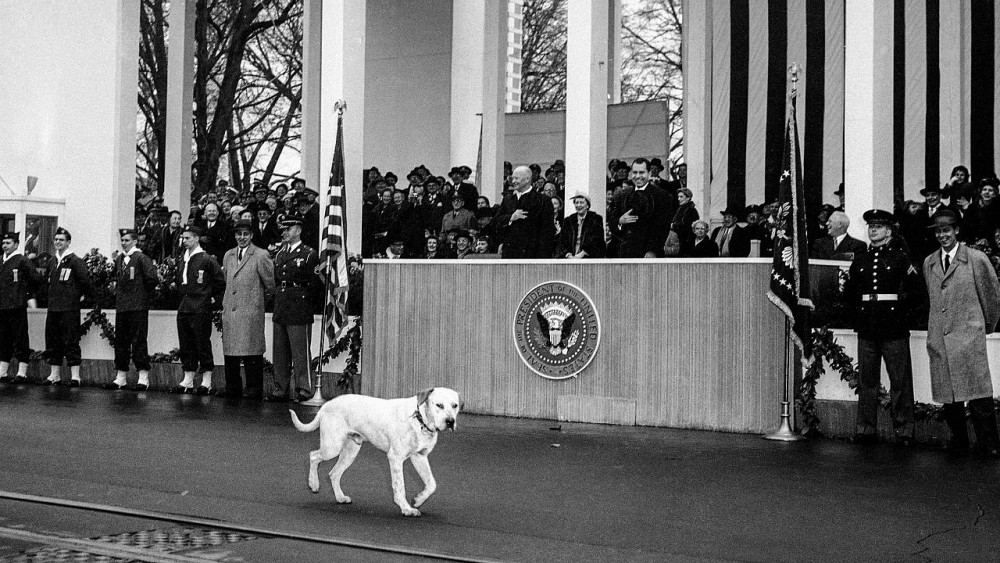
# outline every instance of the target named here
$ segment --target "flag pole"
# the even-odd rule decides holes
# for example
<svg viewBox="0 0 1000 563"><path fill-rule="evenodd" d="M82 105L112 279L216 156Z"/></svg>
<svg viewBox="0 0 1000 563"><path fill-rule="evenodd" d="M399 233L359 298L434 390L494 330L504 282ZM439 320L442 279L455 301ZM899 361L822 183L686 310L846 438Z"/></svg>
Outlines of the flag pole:
<svg viewBox="0 0 1000 563"><path fill-rule="evenodd" d="M310 406L321 406L326 402L322 396L322 378L326 339L327 315L325 301L328 297L332 270L332 254L327 251L325 266L326 275L324 285L324 305L321 320L319 359L315 375L315 382L314 395L308 400L299 404ZM347 103L339 99L335 104L339 122L342 118ZM331 186L328 186L326 211L329 213L330 198L333 197ZM345 231L345 241L344 248L346 248L346 228Z"/></svg>
<svg viewBox="0 0 1000 563"><path fill-rule="evenodd" d="M781 418L778 428L773 432L761 437L767 440L787 442L806 441L805 437L794 432L791 422L791 405L789 399L790 348L789 343L792 337L792 327L789 317L785 315L784 347L785 351L784 357L783 382L783 399L781 403ZM791 85L788 108L790 112L795 112L799 69L798 65L794 63L789 68ZM792 151L791 166L798 167L798 155L795 151L797 139L790 143L790 150ZM793 224L798 219L793 215ZM793 201L796 195L792 193ZM793 178L798 174L796 170ZM790 117L794 120L794 114Z"/></svg>

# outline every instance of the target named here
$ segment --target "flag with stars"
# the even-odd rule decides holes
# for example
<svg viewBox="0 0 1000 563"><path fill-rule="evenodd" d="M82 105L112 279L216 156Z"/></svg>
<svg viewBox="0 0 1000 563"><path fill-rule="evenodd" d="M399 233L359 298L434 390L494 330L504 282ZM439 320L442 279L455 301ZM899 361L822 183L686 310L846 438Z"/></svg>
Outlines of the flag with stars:
<svg viewBox="0 0 1000 563"><path fill-rule="evenodd" d="M324 329L331 345L339 338L347 323L347 313L346 308L348 285L348 278L345 211L346 203L343 145L342 116L338 115L336 142L329 184L329 191L324 234L324 241L321 257L325 264L324 271L327 283L324 309L325 325Z"/></svg>
<svg viewBox="0 0 1000 563"><path fill-rule="evenodd" d="M778 202L780 206L773 244L773 260L768 299L780 309L791 325L790 337L803 354L803 360L807 365L811 360L809 314L814 307L809 296L808 265L808 243L806 233L806 215L797 130L795 100L794 93L791 98L787 117Z"/></svg>

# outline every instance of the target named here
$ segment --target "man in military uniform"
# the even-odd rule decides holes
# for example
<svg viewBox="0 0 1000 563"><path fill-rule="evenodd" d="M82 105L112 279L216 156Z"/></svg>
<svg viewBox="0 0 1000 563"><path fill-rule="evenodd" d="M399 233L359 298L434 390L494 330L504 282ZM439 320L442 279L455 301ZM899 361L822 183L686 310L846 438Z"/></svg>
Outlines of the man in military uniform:
<svg viewBox="0 0 1000 563"><path fill-rule="evenodd" d="M17 374L12 382L23 383L27 381L27 369L30 352L28 335L27 308L29 285L39 281L32 263L18 251L19 233L4 233L1 238L3 255L0 265L0 382L11 382L8 372L12 360L17 364Z"/></svg>
<svg viewBox="0 0 1000 563"><path fill-rule="evenodd" d="M225 285L225 278L221 267L214 257L201 248L200 241L203 232L200 226L188 226L181 235L186 250L179 258L176 280L181 298L177 313L177 325L180 357L184 374L182 382L171 389L171 393L195 394L194 381L197 371L202 372L202 382L196 391L200 396L211 393L214 362L211 344L212 322L213 311L221 304Z"/></svg>
<svg viewBox="0 0 1000 563"><path fill-rule="evenodd" d="M60 370L64 357L71 372L71 380L68 386L80 387L80 367L82 360L80 344L81 299L92 294L93 290L86 264L69 249L71 242L71 235L66 229L59 227L54 234L55 262L49 273L49 298L45 329L46 356L50 365L50 374L42 385L61 385Z"/></svg>
<svg viewBox="0 0 1000 563"><path fill-rule="evenodd" d="M866 252L857 254L850 268L850 277L844 288L845 300L856 316L855 329L858 335L858 356L859 376L857 422L854 442L859 443L873 443L877 441L878 394L880 387L881 362L884 358L890 381L892 423L899 445L909 445L913 438L914 426L913 388L907 316L916 307L922 295L920 274L911 264L904 249L892 235L893 215L888 211L873 209L864 213L870 244Z"/></svg>
<svg viewBox="0 0 1000 563"><path fill-rule="evenodd" d="M137 234L134 228L119 229L122 251L115 259L114 273L116 304L115 359L116 379L104 386L105 389L116 390L124 388L129 367L130 356L139 374L136 390L147 390L149 383L149 372L151 368L147 345L149 300L158 280L157 272L152 260L136 246Z"/></svg>
<svg viewBox="0 0 1000 563"><path fill-rule="evenodd" d="M310 340L313 317L313 298L321 283L316 272L319 261L317 253L302 241L302 216L290 215L281 223L283 245L275 257L274 266L276 288L273 319L273 336L274 392L264 400L281 402L288 400L291 391L290 385L294 385L293 400L300 401L311 399L313 393L310 375ZM294 367L294 380L290 379Z"/></svg>

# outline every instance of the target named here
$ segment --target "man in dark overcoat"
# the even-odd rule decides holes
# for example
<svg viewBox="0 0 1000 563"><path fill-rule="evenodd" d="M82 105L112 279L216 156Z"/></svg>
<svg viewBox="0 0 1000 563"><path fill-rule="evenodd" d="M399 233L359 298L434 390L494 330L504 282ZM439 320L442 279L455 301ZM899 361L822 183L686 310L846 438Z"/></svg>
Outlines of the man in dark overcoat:
<svg viewBox="0 0 1000 563"><path fill-rule="evenodd" d="M272 350L274 370L274 391L264 400L275 402L283 402L289 400L302 401L311 399L313 392L310 370L311 355L310 346L314 296L320 287L320 279L316 272L319 262L317 252L302 241L303 217L291 215L286 217L281 225L284 244L274 259L275 281L275 295Z"/></svg>
<svg viewBox="0 0 1000 563"><path fill-rule="evenodd" d="M921 292L920 276L892 234L893 215L887 211L874 209L865 212L863 216L868 225L868 235L871 243L866 252L856 254L844 290L845 301L855 315L855 329L858 335L858 366L859 376L856 432L853 441L857 443L873 443L877 441L878 398L881 376L881 366L883 359L889 376L892 420L895 435L900 445L910 445L914 432L913 380L909 341L908 314L919 301Z"/></svg>
<svg viewBox="0 0 1000 563"><path fill-rule="evenodd" d="M1000 287L995 270L985 254L958 241L960 227L955 211L944 209L933 215L931 225L940 249L927 256L922 265L930 300L930 312L928 322L927 347L930 363L933 400L943 403L946 421L952 433L948 446L951 451L961 454L969 450L965 403L968 403L980 453L989 458L1000 458L1000 440L994 406L992 380L987 358L986 335L994 331L1000 316Z"/></svg>
<svg viewBox="0 0 1000 563"><path fill-rule="evenodd" d="M224 257L223 268L226 278L226 289L223 301L223 345L226 386L217 396L237 398L242 396L257 401L262 398L263 382L263 357L266 347L264 333L265 305L267 297L274 293L274 265L267 251L251 243L253 232L251 221L239 221L234 228L237 247L228 251ZM246 372L246 391L244 396L240 367L241 361Z"/></svg>
<svg viewBox="0 0 1000 563"><path fill-rule="evenodd" d="M554 210L550 198L533 189L531 184L532 172L528 166L518 166L513 172L514 191L504 196L503 200L492 222L502 241L501 256L506 259L552 258L555 250L555 233Z"/></svg>
<svg viewBox="0 0 1000 563"><path fill-rule="evenodd" d="M9 232L3 234L0 238L3 253L0 268L0 381L5 382L12 381L9 375L10 363L17 363L17 374L13 379L13 383L25 383L27 379L27 371L30 352L28 332L27 307L31 286L38 282L39 278L32 263L18 251L19 233Z"/></svg>
<svg viewBox="0 0 1000 563"><path fill-rule="evenodd" d="M613 235L620 240L618 255L622 258L654 258L662 255L672 219L677 208L676 198L672 199L668 196L668 192L650 183L650 174L647 159L639 158L632 163L629 177L633 185L623 189L615 196L613 205L614 215L608 214L609 226Z"/></svg>
<svg viewBox="0 0 1000 563"><path fill-rule="evenodd" d="M93 289L88 270L84 261L69 249L72 237L66 229L59 227L54 234L55 262L49 273L49 285L48 306L45 329L46 355L50 368L50 374L42 385L61 385L60 368L64 359L70 368L71 376L69 386L80 387L80 366L82 362L80 343L81 301L84 296L92 295Z"/></svg>
<svg viewBox="0 0 1000 563"><path fill-rule="evenodd" d="M177 322L179 349L183 372L183 380L169 392L175 393L207 395L211 392L214 363L211 342L213 313L220 304L225 287L225 278L221 268L215 258L201 247L202 228L196 225L187 227L181 237L186 249L179 259L176 277L176 282L180 295L180 302L177 313ZM202 373L202 384L195 390L194 385L195 377L198 372Z"/></svg>
<svg viewBox="0 0 1000 563"><path fill-rule="evenodd" d="M149 372L151 367L147 344L150 298L158 281L158 275L152 260L136 246L137 234L134 228L119 229L122 251L115 259L114 273L116 302L115 357L116 380L105 385L105 389L116 390L124 388L126 384L130 357L139 373L135 390L146 390L149 384Z"/></svg>

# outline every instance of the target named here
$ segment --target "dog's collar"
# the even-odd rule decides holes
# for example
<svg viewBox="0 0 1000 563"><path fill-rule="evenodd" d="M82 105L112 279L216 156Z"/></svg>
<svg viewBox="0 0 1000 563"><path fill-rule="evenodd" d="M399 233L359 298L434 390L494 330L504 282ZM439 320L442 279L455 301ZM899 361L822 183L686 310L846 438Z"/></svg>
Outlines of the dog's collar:
<svg viewBox="0 0 1000 563"><path fill-rule="evenodd" d="M419 404L413 416L421 425L425 430L432 434L434 434L436 431L426 425L421 414L419 410L420 406Z"/></svg>

